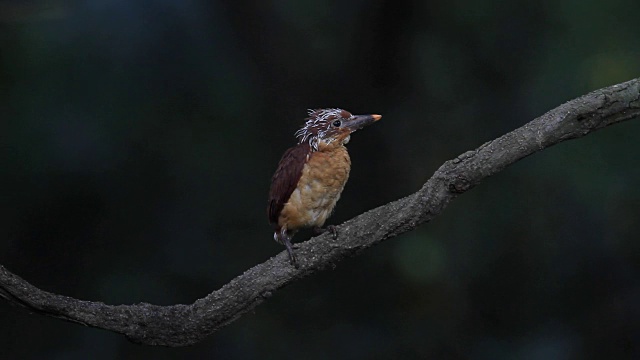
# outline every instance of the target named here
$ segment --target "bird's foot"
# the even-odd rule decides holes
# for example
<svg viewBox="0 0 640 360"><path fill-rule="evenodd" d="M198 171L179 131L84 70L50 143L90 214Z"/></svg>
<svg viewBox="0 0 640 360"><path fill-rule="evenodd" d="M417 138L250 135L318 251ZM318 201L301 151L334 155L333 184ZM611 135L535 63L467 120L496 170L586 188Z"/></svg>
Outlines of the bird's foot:
<svg viewBox="0 0 640 360"><path fill-rule="evenodd" d="M337 241L338 236L338 232L336 226L334 225L329 225L324 228L319 227L315 227L314 226L313 231L315 235L320 235L326 232L330 232L332 234L332 238Z"/></svg>
<svg viewBox="0 0 640 360"><path fill-rule="evenodd" d="M285 237L283 242L287 250L289 257L291 265L293 265L297 270L299 267L299 263L298 265L297 259L293 250L293 247L290 240L289 239Z"/></svg>

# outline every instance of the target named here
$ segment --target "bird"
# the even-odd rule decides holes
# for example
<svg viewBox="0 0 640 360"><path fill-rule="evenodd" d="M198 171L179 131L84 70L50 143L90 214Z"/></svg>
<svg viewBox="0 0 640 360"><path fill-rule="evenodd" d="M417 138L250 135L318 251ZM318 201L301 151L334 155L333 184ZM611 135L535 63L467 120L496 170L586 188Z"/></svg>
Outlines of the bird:
<svg viewBox="0 0 640 360"><path fill-rule="evenodd" d="M331 215L348 179L351 167L351 162L346 146L349 141L352 133L381 119L381 115L374 114L362 115L354 115L340 108L308 109L308 116L303 126L294 133L298 143L285 151L271 180L267 209L268 219L274 230L274 240L286 247L291 265L299 267L292 245L291 240L297 231L303 228L312 228L316 235L329 231L337 240L337 229L332 225L322 228L327 218Z"/></svg>

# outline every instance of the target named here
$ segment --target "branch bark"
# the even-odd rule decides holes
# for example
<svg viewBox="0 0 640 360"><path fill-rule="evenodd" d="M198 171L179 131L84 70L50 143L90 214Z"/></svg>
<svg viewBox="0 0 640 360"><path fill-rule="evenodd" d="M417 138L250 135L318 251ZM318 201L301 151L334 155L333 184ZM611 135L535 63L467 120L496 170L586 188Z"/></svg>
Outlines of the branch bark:
<svg viewBox="0 0 640 360"><path fill-rule="evenodd" d="M299 279L317 272L380 242L411 230L439 215L454 198L478 185L481 180L498 172L526 156L566 140L578 138L605 127L640 116L640 78L598 90L563 104L517 129L443 164L416 193L364 213L339 226L340 239L336 241L329 235L318 236L298 245L297 250L300 268L296 269L290 265L285 251L259 265L254 266L219 289L189 305L160 306L144 303L129 305L109 305L99 302L84 301L41 290L0 266L0 297L33 312L123 334L133 342L149 345L182 346L193 344L235 320L267 299L277 290Z"/></svg>

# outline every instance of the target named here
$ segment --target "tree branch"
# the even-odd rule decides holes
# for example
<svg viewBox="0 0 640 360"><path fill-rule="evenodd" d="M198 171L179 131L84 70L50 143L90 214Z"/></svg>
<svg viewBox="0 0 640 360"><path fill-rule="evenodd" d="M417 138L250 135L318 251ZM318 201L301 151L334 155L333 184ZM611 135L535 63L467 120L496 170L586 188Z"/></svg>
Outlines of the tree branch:
<svg viewBox="0 0 640 360"><path fill-rule="evenodd" d="M382 241L409 231L439 215L453 199L477 185L481 180L502 170L509 165L531 154L566 140L582 137L596 130L640 116L640 78L601 89L566 103L517 129L443 164L419 191L409 196L369 211L346 222L339 227L340 239L336 241L329 235L318 236L298 245L297 253L301 269L291 267L285 251L261 264L255 266L211 294L188 305L159 306L145 303L113 306L98 302L84 301L43 291L32 285L0 266L0 297L37 313L123 334L133 342L149 345L182 346L193 344L235 320L261 303L275 291L294 281L319 271Z"/></svg>

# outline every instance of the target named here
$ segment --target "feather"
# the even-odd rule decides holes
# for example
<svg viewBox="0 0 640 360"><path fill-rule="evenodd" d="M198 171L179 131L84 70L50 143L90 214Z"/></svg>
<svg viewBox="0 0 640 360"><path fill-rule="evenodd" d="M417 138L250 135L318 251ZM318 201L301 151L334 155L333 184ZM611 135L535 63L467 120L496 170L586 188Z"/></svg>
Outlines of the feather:
<svg viewBox="0 0 640 360"><path fill-rule="evenodd" d="M308 160L308 156L311 152L311 148L308 142L304 142L290 148L283 154L276 171L273 176L270 190L267 210L270 223L278 230L278 220L280 213L294 191L301 176L304 165Z"/></svg>

